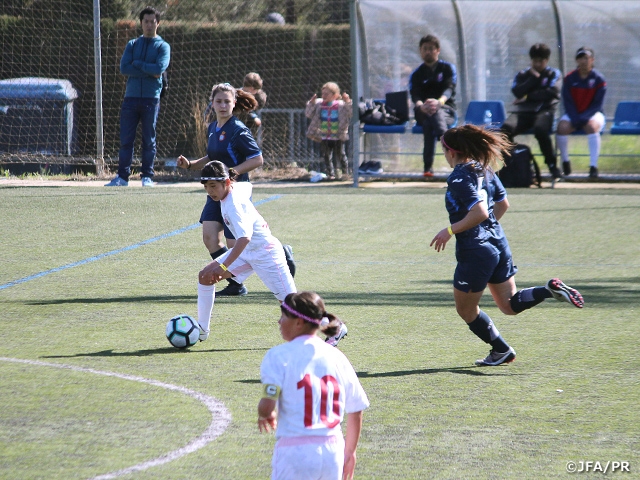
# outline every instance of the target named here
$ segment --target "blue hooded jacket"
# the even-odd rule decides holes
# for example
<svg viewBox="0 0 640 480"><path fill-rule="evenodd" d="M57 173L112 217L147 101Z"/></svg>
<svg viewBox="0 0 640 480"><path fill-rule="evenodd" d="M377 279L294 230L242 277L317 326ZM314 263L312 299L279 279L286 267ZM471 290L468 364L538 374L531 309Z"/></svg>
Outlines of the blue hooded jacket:
<svg viewBox="0 0 640 480"><path fill-rule="evenodd" d="M159 98L162 87L162 80L161 75L168 67L170 60L170 45L158 35L151 38L141 36L128 42L120 62L120 70L122 74L128 77L126 87L125 97L148 98Z"/></svg>

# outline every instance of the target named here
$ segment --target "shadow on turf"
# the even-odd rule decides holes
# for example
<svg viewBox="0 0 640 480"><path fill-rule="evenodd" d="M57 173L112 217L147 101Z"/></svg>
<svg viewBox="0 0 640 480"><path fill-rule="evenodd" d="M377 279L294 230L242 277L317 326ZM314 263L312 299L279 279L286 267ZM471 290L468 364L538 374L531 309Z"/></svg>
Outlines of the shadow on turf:
<svg viewBox="0 0 640 480"><path fill-rule="evenodd" d="M359 379L362 378L398 377L412 375L422 375L438 373L450 373L477 376L510 376L523 375L519 373L510 373L506 371L499 372L495 369L472 366L466 366L464 367L454 367L430 369L424 369L384 372L376 373L362 372L356 372ZM259 384L262 382L257 379L247 379L245 380L236 380L237 383L252 384Z"/></svg>
<svg viewBox="0 0 640 480"><path fill-rule="evenodd" d="M155 295L153 296L130 296L124 297L94 298L65 298L26 302L20 302L29 305L51 305L74 304L91 304L114 303L129 303L152 302L182 302L184 301L195 302L195 295Z"/></svg>
<svg viewBox="0 0 640 480"><path fill-rule="evenodd" d="M53 355L41 356L38 358L68 358L91 357L139 357L163 354L175 354L188 353L192 354L201 353L218 353L227 352L250 351L266 351L270 348L248 348L226 349L190 350L192 349L178 349L170 347L165 348L149 349L125 352L115 352L112 350L105 350L96 352L66 355Z"/></svg>
<svg viewBox="0 0 640 480"><path fill-rule="evenodd" d="M437 373L450 373L474 376L483 376L487 375L494 376L509 376L522 375L515 373L510 373L506 371L497 372L496 369L492 369L487 367L467 366L462 367L453 367L426 369L396 371L373 373L365 372L357 372L357 377L362 378L399 377L401 376L434 374Z"/></svg>

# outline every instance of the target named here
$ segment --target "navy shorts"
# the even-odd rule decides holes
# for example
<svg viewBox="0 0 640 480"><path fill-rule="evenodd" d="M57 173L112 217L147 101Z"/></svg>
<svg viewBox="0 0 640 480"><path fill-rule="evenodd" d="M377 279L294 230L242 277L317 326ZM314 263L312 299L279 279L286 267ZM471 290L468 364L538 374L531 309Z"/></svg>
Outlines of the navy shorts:
<svg viewBox="0 0 640 480"><path fill-rule="evenodd" d="M205 221L214 221L219 223L223 225L225 238L230 239L235 239L232 233L224 223L223 218L221 213L221 209L220 202L214 201L207 194L207 200L200 217L200 223L203 223Z"/></svg>
<svg viewBox="0 0 640 480"><path fill-rule="evenodd" d="M503 283L516 274L518 268L513 264L511 250L508 245L500 251L491 246L490 245L469 251L461 252L457 254L458 263L454 275L454 287L459 290L466 293L473 292L480 292L484 290L488 283L495 284Z"/></svg>

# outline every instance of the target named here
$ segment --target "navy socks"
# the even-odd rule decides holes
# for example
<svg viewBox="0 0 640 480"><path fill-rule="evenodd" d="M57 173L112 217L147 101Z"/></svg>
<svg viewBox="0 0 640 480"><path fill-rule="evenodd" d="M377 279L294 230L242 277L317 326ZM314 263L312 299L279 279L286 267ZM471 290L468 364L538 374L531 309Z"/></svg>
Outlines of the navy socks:
<svg viewBox="0 0 640 480"><path fill-rule="evenodd" d="M486 343L490 344L497 352L503 353L508 351L510 347L502 338L499 332L488 315L481 310L478 316L473 322L468 324L469 329L477 336Z"/></svg>
<svg viewBox="0 0 640 480"><path fill-rule="evenodd" d="M519 290L510 300L510 304L512 309L515 313L519 313L523 311L531 308L537 305L546 299L552 297L551 292L544 287L532 287Z"/></svg>

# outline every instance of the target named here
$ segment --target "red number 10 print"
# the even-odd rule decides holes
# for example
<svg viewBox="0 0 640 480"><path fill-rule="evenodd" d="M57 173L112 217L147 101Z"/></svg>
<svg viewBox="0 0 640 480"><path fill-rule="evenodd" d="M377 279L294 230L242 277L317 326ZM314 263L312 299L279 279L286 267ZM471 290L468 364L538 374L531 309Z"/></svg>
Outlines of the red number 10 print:
<svg viewBox="0 0 640 480"><path fill-rule="evenodd" d="M319 379L321 388L320 409L320 421L329 428L335 427L339 422L340 411L339 400L340 388L336 379L330 375L326 375ZM304 389L305 407L304 423L305 427L311 427L313 424L313 404L314 404L311 375L307 374L297 384L298 389ZM328 383L332 383L333 389L332 410L336 417L333 421L329 422L326 414L328 401Z"/></svg>

